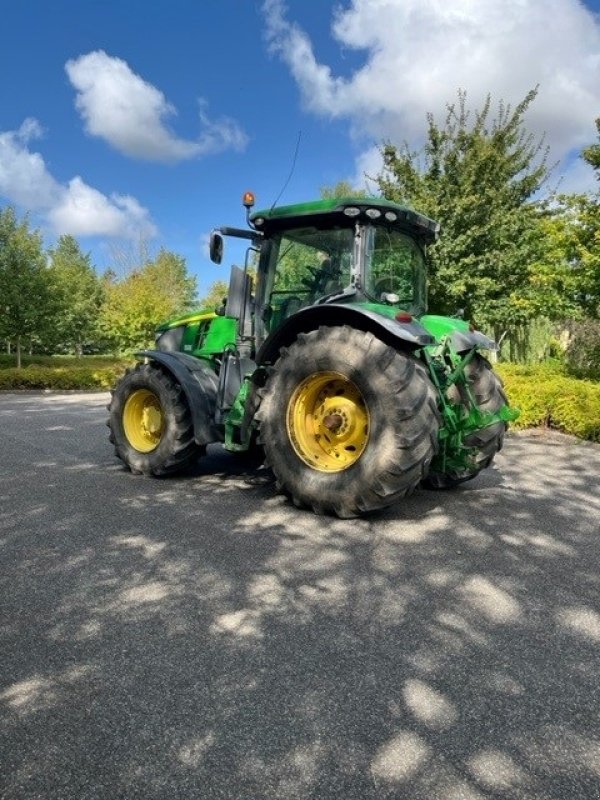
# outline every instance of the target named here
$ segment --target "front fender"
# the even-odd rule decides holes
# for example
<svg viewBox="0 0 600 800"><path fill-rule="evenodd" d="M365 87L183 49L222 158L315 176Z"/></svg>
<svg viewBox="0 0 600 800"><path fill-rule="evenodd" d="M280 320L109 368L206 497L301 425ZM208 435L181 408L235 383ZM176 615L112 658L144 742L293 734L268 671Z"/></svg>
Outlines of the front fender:
<svg viewBox="0 0 600 800"><path fill-rule="evenodd" d="M136 357L155 362L172 375L181 386L187 399L193 423L195 440L197 444L204 445L217 441L223 441L223 434L215 423L215 418L218 382L218 378L207 362L180 352L170 352L151 350L136 352Z"/></svg>
<svg viewBox="0 0 600 800"><path fill-rule="evenodd" d="M495 341L486 336L482 333L478 331L461 331L455 330L451 335L450 341L455 352L462 353L475 348L497 351L499 348Z"/></svg>
<svg viewBox="0 0 600 800"><path fill-rule="evenodd" d="M434 344L435 340L417 320L405 323L400 323L393 319L359 307L340 304L321 304L302 309L287 320L265 340L257 354L257 364L273 363L277 358L281 347L290 345L300 333L307 333L321 326L338 326L347 325L353 328L372 333L387 344L398 349L415 349Z"/></svg>

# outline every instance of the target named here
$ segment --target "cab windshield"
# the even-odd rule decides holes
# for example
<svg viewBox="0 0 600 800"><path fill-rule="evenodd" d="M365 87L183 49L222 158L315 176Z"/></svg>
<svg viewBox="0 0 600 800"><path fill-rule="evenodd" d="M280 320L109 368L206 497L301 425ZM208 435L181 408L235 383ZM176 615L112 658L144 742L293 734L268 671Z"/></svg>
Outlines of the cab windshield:
<svg viewBox="0 0 600 800"><path fill-rule="evenodd" d="M303 307L311 305L326 297L334 296L350 285L351 279L354 245L354 232L352 228L342 228L322 230L312 227L290 229L275 238L271 252L268 272L267 297L271 313L270 330L274 329L285 319Z"/></svg>
<svg viewBox="0 0 600 800"><path fill-rule="evenodd" d="M414 313L422 313L425 309L425 290L426 273L425 262L422 250L412 238L398 231L380 227L368 227L366 237L365 268L365 292L372 301L390 303L401 307Z"/></svg>

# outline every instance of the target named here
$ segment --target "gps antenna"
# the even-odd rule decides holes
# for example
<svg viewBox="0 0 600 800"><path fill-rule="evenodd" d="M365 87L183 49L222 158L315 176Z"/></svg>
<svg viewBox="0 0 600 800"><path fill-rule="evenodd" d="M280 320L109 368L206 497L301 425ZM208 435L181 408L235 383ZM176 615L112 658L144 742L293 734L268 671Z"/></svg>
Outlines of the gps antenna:
<svg viewBox="0 0 600 800"><path fill-rule="evenodd" d="M294 153L292 163L291 169L288 176L281 190L272 205L270 211L274 209L284 192L288 185L294 172L295 168L301 140L302 131L299 130Z"/></svg>

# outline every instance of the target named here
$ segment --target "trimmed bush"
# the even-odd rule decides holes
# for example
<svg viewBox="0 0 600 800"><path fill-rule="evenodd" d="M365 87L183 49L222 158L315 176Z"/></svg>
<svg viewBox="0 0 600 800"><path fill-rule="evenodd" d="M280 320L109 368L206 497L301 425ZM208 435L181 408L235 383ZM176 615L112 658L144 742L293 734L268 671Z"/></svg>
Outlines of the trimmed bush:
<svg viewBox="0 0 600 800"><path fill-rule="evenodd" d="M550 427L591 441L600 441L600 382L578 379L566 375L560 365L553 363L538 365L519 365L502 363L494 366L504 381L510 404L520 409L521 415L512 426L517 429L536 427ZM58 359L54 356L49 362L55 365L62 362L61 366L43 366L33 365L21 368L0 368L0 390L107 390L113 387L130 363L92 357L76 360Z"/></svg>
<svg viewBox="0 0 600 800"><path fill-rule="evenodd" d="M520 409L522 415L512 424L514 428L549 427L592 441L600 441L600 383L566 376L556 365L524 366L508 364L497 364L495 369L503 379L510 404Z"/></svg>
<svg viewBox="0 0 600 800"><path fill-rule="evenodd" d="M57 390L105 390L111 388L124 372L124 366L114 365L110 367L101 367L97 368L87 367L56 367L30 366L19 369L13 368L0 369L0 390L46 389Z"/></svg>
<svg viewBox="0 0 600 800"><path fill-rule="evenodd" d="M113 356L85 356L78 358L71 355L55 355L51 356L22 354L22 367L38 366L58 368L90 368L94 369L101 368L111 368L117 366L126 366L131 363L131 359L123 358L117 358ZM16 356L13 354L0 353L0 370L12 368L16 368Z"/></svg>

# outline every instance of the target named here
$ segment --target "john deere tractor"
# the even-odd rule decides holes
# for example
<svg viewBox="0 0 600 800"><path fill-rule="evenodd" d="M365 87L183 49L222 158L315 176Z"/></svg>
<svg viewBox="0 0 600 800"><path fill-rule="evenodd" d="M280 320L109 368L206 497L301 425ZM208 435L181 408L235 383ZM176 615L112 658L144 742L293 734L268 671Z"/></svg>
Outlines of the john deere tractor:
<svg viewBox="0 0 600 800"><path fill-rule="evenodd" d="M490 464L502 444L506 426L519 413L509 407L501 383L481 351L495 350L496 344L463 319L426 314L426 248L437 239L439 226L427 217L381 198L353 197L323 200L253 212L254 198L249 192L244 197L247 228L222 227L211 234L210 251L213 262L222 261L225 236L248 240L244 268L233 266L224 307L171 320L157 328L156 349L138 353L139 363L116 385L109 408L111 436L117 455L132 472L163 477L193 465L209 443L222 442L229 452L259 452L276 477L277 487L298 506L347 518L380 509L400 500L422 482L434 488L451 487L471 479Z"/></svg>

